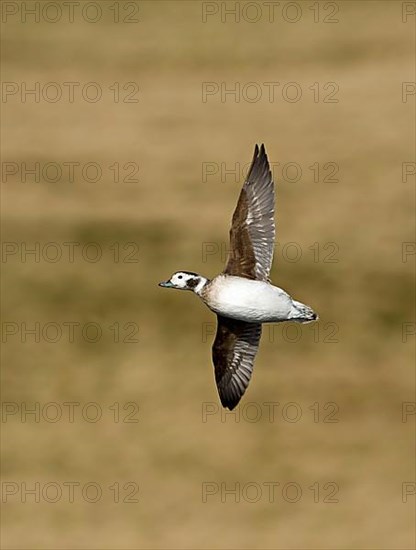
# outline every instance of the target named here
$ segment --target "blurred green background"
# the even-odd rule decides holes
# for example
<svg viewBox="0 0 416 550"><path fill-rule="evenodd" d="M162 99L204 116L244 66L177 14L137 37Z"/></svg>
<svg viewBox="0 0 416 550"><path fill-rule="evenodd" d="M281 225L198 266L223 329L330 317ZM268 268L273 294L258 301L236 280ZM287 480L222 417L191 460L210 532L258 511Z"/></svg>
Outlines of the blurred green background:
<svg viewBox="0 0 416 550"><path fill-rule="evenodd" d="M120 23L114 22L116 3L102 2L102 18L91 24L76 11L73 21L22 21L21 4L2 24L3 80L12 83L2 105L2 158L7 164L2 184L3 241L9 245L3 258L3 350L2 391L3 410L2 437L3 496L2 539L3 548L221 548L414 548L414 496L403 498L403 483L414 482L414 417L402 418L403 402L414 402L414 336L403 335L414 330L414 256L403 257L403 243L414 241L414 176L402 181L402 163L414 161L414 99L401 97L403 82L414 82L414 16L402 22L402 2L279 3L272 23L263 3L174 2L119 2ZM264 142L276 177L278 242L271 280L320 313L319 325L284 325L265 328L252 382L236 414L220 414L210 358L215 318L192 294L164 291L156 285L180 268L213 276L222 270L230 220L244 177L224 172L249 163L255 142ZM64 174L57 182L22 180L22 162L30 166L57 162ZM56 82L64 97L57 102L20 98L23 86L31 87ZM98 483L103 496L93 504L76 492L71 504L63 483ZM70 182L64 162L97 163L103 171L98 182L87 181L78 168ZM240 82L240 96L212 94L203 100L203 83L230 89ZM87 82L96 82L103 92L99 102L87 102L79 92ZM103 330L98 343L88 342L79 331L89 322ZM90 423L79 412L89 402L102 410L102 419ZM103 253L98 262L87 261L79 251L96 242ZM297 83L287 92L302 91L298 102L286 101L281 91L286 83ZM63 335L53 342L53 326L45 339L41 332L48 322L60 327ZM40 337L22 338L23 324L40 328ZM39 502L31 495L23 502L24 485L40 488ZM78 82L73 103L68 101L64 82ZM123 102L136 88L122 89L129 81L138 84L137 102ZM132 489L125 483L138 483L137 502L123 502ZM279 483L272 503L265 488L267 481ZM40 259L22 254L24 247L40 247ZM41 410L39 421L23 412L37 403ZM266 82L279 82L273 102L269 100ZM66 402L78 402L73 423L68 418ZM329 82L336 83L335 102L326 102ZM79 243L71 262L64 243ZM324 502L330 487L337 487L336 502ZM52 423L54 408L43 409L49 402L65 414ZM49 502L57 485L65 490L58 502ZM275 419L269 419L267 402L277 403ZM70 342L67 323L79 323ZM114 483L120 483L120 502L114 502ZM137 166L136 182L122 181ZM119 163L122 177L114 182L114 163ZM53 483L49 498L41 495L46 483ZM49 261L57 248L64 253L59 261ZM119 83L120 102L114 102L115 83ZM120 404L120 420L116 423L114 402ZM240 21L223 11L236 8ZM221 490L236 488L240 499ZM206 482L214 494L202 497ZM137 422L123 422L130 411ZM122 341L133 331L132 343ZM122 22L128 15L139 22ZM297 488L294 498L287 483ZM250 102L260 88L261 98ZM309 167L319 165L319 176Z"/></svg>

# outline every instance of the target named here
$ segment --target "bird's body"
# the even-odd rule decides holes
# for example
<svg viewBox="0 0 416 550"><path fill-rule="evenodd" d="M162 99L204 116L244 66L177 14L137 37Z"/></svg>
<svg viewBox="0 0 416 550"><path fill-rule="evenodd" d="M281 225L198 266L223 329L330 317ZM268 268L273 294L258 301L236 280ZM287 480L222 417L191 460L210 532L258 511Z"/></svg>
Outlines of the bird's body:
<svg viewBox="0 0 416 550"><path fill-rule="evenodd" d="M285 291L264 281L252 280L240 277L221 274L204 286L199 294L201 298L211 310L219 315L250 323L256 323L279 322L289 320L297 320L301 319L302 312L296 305L297 303ZM312 321L315 317L308 318L305 311L304 321ZM312 309L309 315L313 315Z"/></svg>
<svg viewBox="0 0 416 550"><path fill-rule="evenodd" d="M245 182L241 191L233 217L230 232L230 252L224 272L210 280L196 273L185 271L176 272L169 280L159 286L194 291L217 316L218 323L216 336L212 350L216 382L222 405L232 410L237 405L248 386L260 340L262 323L271 322L294 321L305 323L318 319L316 313L308 306L291 298L289 294L270 283L269 278L272 263L275 237L274 208L274 186L265 149L256 145L253 160Z"/></svg>

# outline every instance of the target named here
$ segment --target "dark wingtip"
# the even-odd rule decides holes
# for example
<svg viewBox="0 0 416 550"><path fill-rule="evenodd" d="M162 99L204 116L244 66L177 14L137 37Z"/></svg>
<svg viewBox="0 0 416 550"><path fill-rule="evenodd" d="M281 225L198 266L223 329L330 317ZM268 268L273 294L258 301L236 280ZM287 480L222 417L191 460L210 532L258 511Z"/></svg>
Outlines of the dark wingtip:
<svg viewBox="0 0 416 550"><path fill-rule="evenodd" d="M230 410L230 411L234 409L238 404L241 398L235 399L226 398L225 396L221 396L220 394L221 405L222 403L223 408L226 408Z"/></svg>
<svg viewBox="0 0 416 550"><path fill-rule="evenodd" d="M261 159L263 159L268 165L268 159L264 144L261 144L260 150L260 154L259 155Z"/></svg>
<svg viewBox="0 0 416 550"><path fill-rule="evenodd" d="M224 384L224 380L222 380L222 383L217 384L218 391L221 403L224 408L228 408L229 410L233 410L239 403L242 397L246 390L240 393L235 391L232 386Z"/></svg>
<svg viewBox="0 0 416 550"><path fill-rule="evenodd" d="M266 156L266 152L264 143L261 143L259 146L257 143L255 144L253 160L257 158L258 157Z"/></svg>
<svg viewBox="0 0 416 550"><path fill-rule="evenodd" d="M253 157L252 162L252 165L258 157L259 155L259 147L257 143L255 145Z"/></svg>
<svg viewBox="0 0 416 550"><path fill-rule="evenodd" d="M255 146L254 154L252 162L246 178L246 182L249 183L256 178L269 173L271 178L271 175L269 163L264 144L263 142L260 146L257 143Z"/></svg>
<svg viewBox="0 0 416 550"><path fill-rule="evenodd" d="M240 395L237 392L233 391L232 386L231 386L225 382L227 381L223 378L219 380L216 380L218 393L221 403L222 407L227 409L232 410L237 406L241 399L244 392ZM217 370L215 373L217 378Z"/></svg>

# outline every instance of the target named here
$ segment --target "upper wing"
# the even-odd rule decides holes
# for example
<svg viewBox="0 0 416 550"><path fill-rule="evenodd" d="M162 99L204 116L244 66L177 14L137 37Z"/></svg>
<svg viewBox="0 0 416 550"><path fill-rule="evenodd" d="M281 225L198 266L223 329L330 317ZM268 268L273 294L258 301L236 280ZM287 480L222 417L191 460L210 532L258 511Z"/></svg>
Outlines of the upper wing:
<svg viewBox="0 0 416 550"><path fill-rule="evenodd" d="M275 201L273 180L264 146L259 149L256 144L253 160L246 180L241 191L233 217L230 232L230 250L226 267L223 273L247 278L267 281L272 263L275 237L274 206Z"/></svg>
<svg viewBox="0 0 416 550"><path fill-rule="evenodd" d="M237 405L248 386L252 373L254 360L258 347L261 335L261 324L248 323L217 315L217 331L212 350L213 361L215 368L215 378L222 405L232 410Z"/></svg>

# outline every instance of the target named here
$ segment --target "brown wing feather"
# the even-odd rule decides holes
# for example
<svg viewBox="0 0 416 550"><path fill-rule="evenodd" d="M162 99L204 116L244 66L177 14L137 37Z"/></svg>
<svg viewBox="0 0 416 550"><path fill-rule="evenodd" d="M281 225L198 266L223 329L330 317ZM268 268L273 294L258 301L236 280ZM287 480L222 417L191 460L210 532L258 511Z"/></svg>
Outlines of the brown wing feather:
<svg viewBox="0 0 416 550"><path fill-rule="evenodd" d="M222 405L232 410L237 405L249 384L258 347L261 335L261 324L249 323L228 318L217 315L217 331L212 350L213 361L215 368L215 378Z"/></svg>
<svg viewBox="0 0 416 550"><path fill-rule="evenodd" d="M230 232L230 252L224 273L231 275L243 277L250 279L268 280L273 258L273 254L275 235L274 212L274 185L264 145L259 149L256 144L253 160L247 177L240 194L236 208L234 212Z"/></svg>

